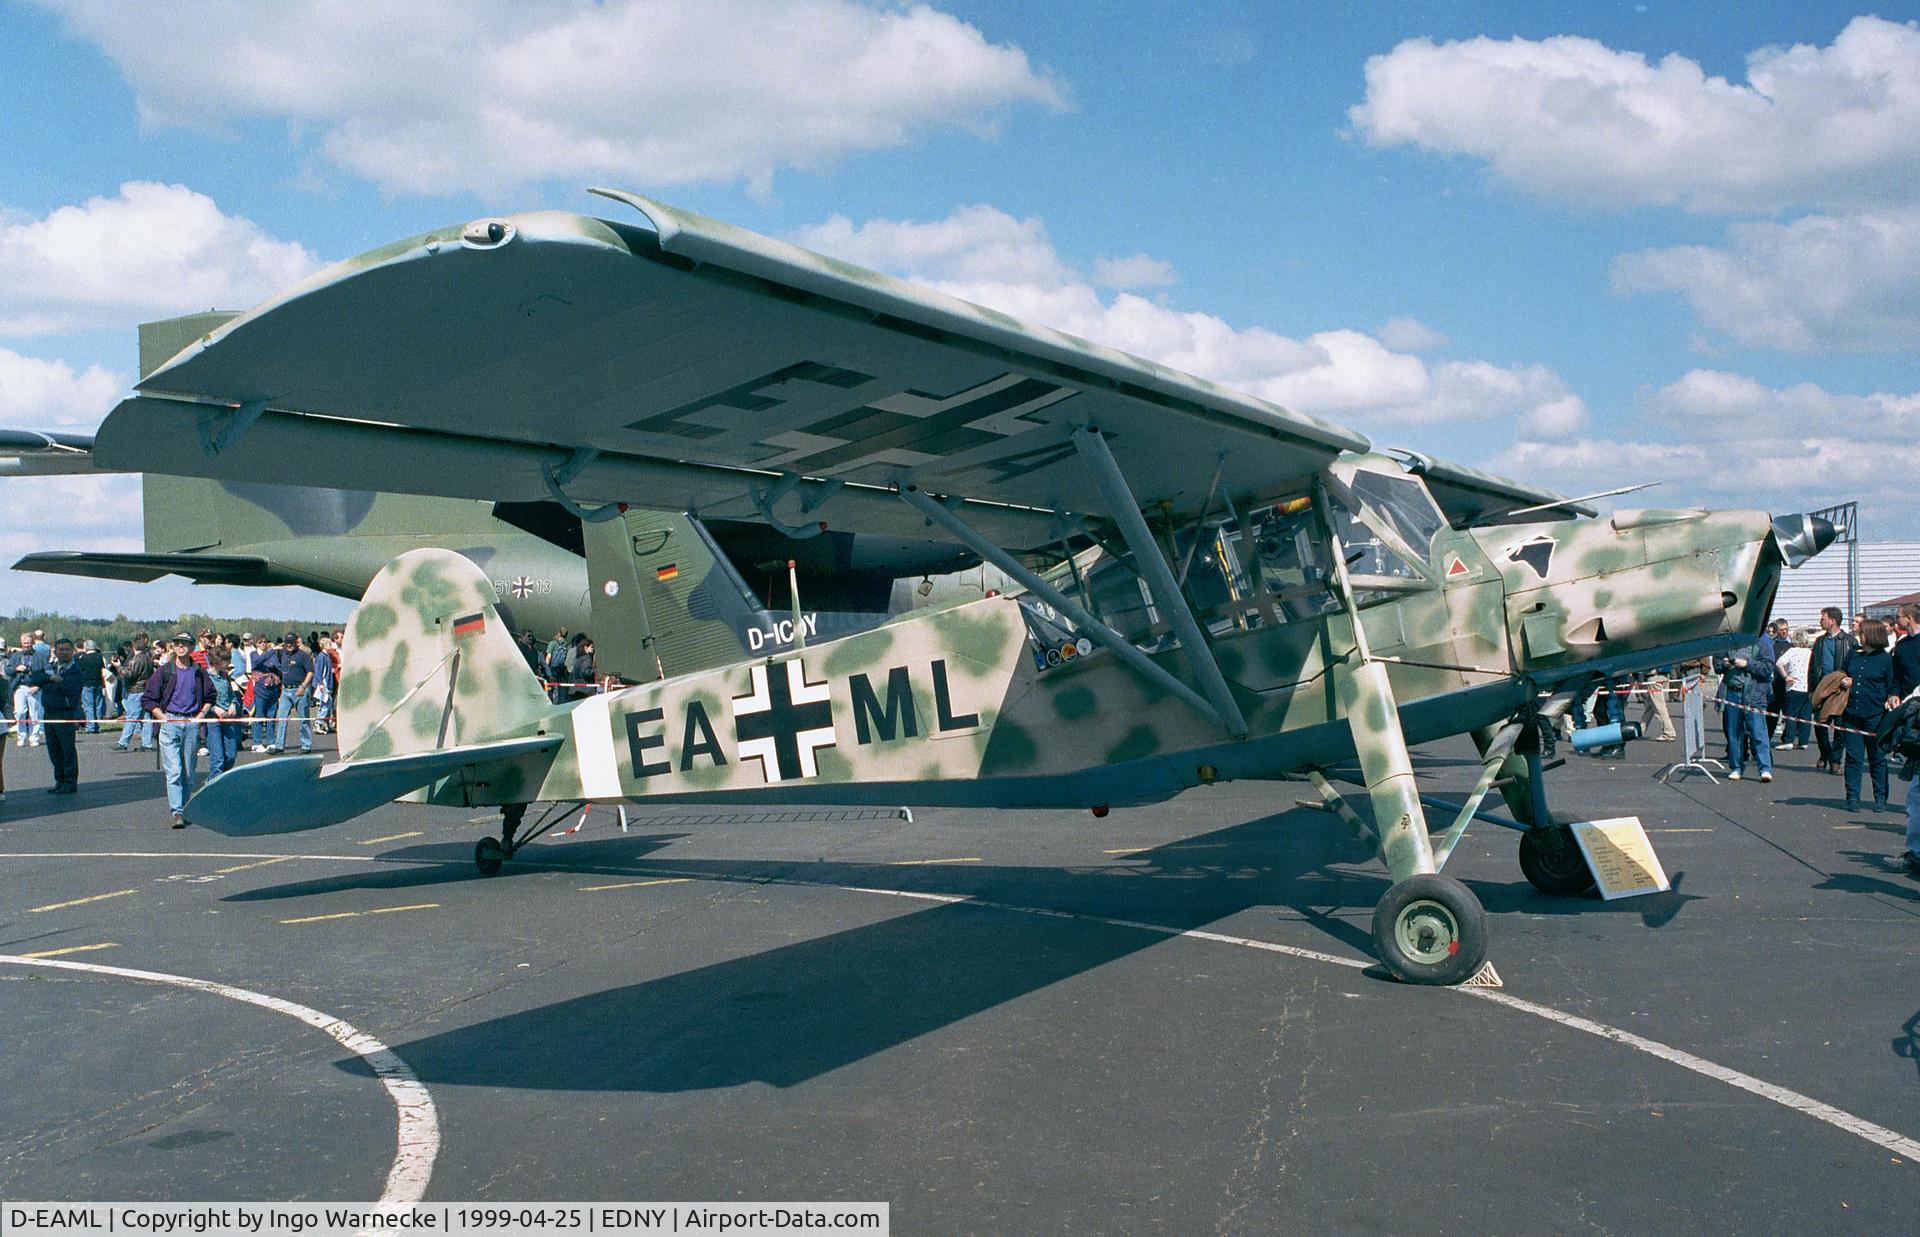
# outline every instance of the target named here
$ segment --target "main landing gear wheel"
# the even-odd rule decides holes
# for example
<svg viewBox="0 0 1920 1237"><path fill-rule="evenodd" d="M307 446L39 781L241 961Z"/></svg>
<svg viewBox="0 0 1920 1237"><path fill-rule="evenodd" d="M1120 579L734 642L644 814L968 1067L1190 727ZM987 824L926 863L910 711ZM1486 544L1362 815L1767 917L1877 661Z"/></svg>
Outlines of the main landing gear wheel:
<svg viewBox="0 0 1920 1237"><path fill-rule="evenodd" d="M476 845L474 855L476 865L482 876L491 876L497 874L509 853L499 840L488 837L480 840Z"/></svg>
<svg viewBox="0 0 1920 1237"><path fill-rule="evenodd" d="M1485 960L1487 939L1484 910L1474 894L1456 879L1438 874L1416 874L1391 886L1374 911L1372 926L1374 945L1382 961L1399 980L1415 984L1454 985L1473 977Z"/></svg>
<svg viewBox="0 0 1920 1237"><path fill-rule="evenodd" d="M1595 888L1596 881L1570 828L1563 825L1532 828L1522 835L1519 845L1519 864L1528 881L1542 892L1555 895L1579 895Z"/></svg>

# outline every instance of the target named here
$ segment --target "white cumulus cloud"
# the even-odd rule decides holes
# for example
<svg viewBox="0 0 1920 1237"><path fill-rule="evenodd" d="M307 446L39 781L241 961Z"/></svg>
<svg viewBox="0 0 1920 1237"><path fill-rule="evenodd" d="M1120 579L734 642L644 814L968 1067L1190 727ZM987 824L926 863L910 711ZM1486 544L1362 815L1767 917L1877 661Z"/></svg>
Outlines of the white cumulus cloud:
<svg viewBox="0 0 1920 1237"><path fill-rule="evenodd" d="M746 181L765 190L778 168L821 168L856 152L896 146L930 132L957 128L989 135L1004 112L1019 105L1064 108L1063 88L1035 69L1020 48L992 42L977 28L933 8L841 0L606 0L434 0L404 5L334 0L209 0L129 6L113 0L38 0L114 61L134 90L144 123L203 126L252 117L284 120L297 141L312 140L328 161L393 193L493 192L550 178L652 185Z"/></svg>
<svg viewBox="0 0 1920 1237"><path fill-rule="evenodd" d="M1920 207L1839 216L1812 215L1789 223L1745 222L1730 226L1727 247L1683 246L1641 251L1616 258L1612 270L1615 287L1628 292L1671 291L1681 293L1702 321L1741 344L1797 351L1913 350L1920 347Z"/></svg>
<svg viewBox="0 0 1920 1237"><path fill-rule="evenodd" d="M1105 296L1095 284L1113 285L1112 270L1097 262L1091 279L1060 257L1038 217L1018 218L989 205L974 204L934 221L875 219L858 224L840 215L792 234L797 244L934 286L955 296L1216 381L1297 411L1332 415L1385 434L1449 423L1498 423L1519 418L1547 433L1569 434L1585 423L1585 405L1545 366L1506 367L1482 361L1428 361L1389 344L1387 333L1426 349L1444 345L1444 337L1407 318L1376 335L1342 327L1298 339L1258 326L1238 327L1213 314L1181 310L1123 289ZM1147 254L1125 260L1143 272L1171 268Z"/></svg>
<svg viewBox="0 0 1920 1237"><path fill-rule="evenodd" d="M113 197L95 197L36 218L0 212L0 334L31 335L105 326L215 308L245 308L311 272L321 264L315 254L296 242L274 239L248 220L223 213L211 198L182 186L130 181Z"/></svg>
<svg viewBox="0 0 1920 1237"><path fill-rule="evenodd" d="M1660 487L1619 500L1629 506L1742 506L1789 513L1858 499L1882 536L1913 533L1911 479L1920 468L1920 447L1911 430L1920 409L1920 393L1856 395L1830 391L1812 382L1774 388L1743 374L1699 368L1644 396L1639 419L1615 438L1567 437L1549 441L1532 434L1508 446L1491 463L1495 469L1570 492L1592 492L1654 480Z"/></svg>
<svg viewBox="0 0 1920 1237"><path fill-rule="evenodd" d="M1920 28L1863 15L1850 21L1828 46L1763 47L1748 54L1745 82L1709 75L1698 62L1675 53L1654 60L1586 38L1410 40L1366 61L1366 97L1348 113L1357 132L1375 146L1405 145L1483 160L1500 178L1529 192L1576 203L1681 205L1692 209L1769 211L1788 207L1849 208L1911 200L1920 183Z"/></svg>
<svg viewBox="0 0 1920 1237"><path fill-rule="evenodd" d="M1421 353L1443 348L1450 342L1445 334L1411 317L1401 316L1390 319L1373 333L1382 343L1398 351Z"/></svg>
<svg viewBox="0 0 1920 1237"><path fill-rule="evenodd" d="M64 362L39 358L0 348L0 425L31 428L93 428L126 391L127 379L96 365L79 372Z"/></svg>

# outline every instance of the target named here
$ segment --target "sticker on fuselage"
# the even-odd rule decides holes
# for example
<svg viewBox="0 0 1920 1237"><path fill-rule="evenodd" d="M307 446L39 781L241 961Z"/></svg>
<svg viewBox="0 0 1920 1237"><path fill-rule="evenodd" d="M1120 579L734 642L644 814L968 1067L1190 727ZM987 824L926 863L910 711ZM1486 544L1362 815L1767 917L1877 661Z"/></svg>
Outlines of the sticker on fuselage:
<svg viewBox="0 0 1920 1237"><path fill-rule="evenodd" d="M1508 549L1506 560L1529 567L1540 580L1548 578L1552 558L1557 542L1550 536L1542 534Z"/></svg>

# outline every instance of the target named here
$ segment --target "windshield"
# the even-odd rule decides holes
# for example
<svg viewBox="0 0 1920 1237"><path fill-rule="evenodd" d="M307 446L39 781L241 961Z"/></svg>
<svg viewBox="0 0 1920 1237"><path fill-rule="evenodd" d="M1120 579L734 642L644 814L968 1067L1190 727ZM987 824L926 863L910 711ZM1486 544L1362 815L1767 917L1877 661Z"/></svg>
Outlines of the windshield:
<svg viewBox="0 0 1920 1237"><path fill-rule="evenodd" d="M1395 534L1410 547L1424 556L1430 552L1433 537L1446 526L1446 520L1424 485L1413 478L1363 470L1353 474L1350 486L1353 493L1387 520Z"/></svg>

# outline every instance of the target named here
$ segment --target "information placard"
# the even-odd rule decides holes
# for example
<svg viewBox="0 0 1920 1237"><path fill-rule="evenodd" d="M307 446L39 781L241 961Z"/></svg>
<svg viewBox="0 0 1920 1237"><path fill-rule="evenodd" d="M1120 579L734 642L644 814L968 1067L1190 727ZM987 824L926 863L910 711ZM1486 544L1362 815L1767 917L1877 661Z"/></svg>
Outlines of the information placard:
<svg viewBox="0 0 1920 1237"><path fill-rule="evenodd" d="M1670 883L1638 817L1624 817L1588 822L1574 823L1571 828L1594 876L1603 899L1609 900L1669 890Z"/></svg>

